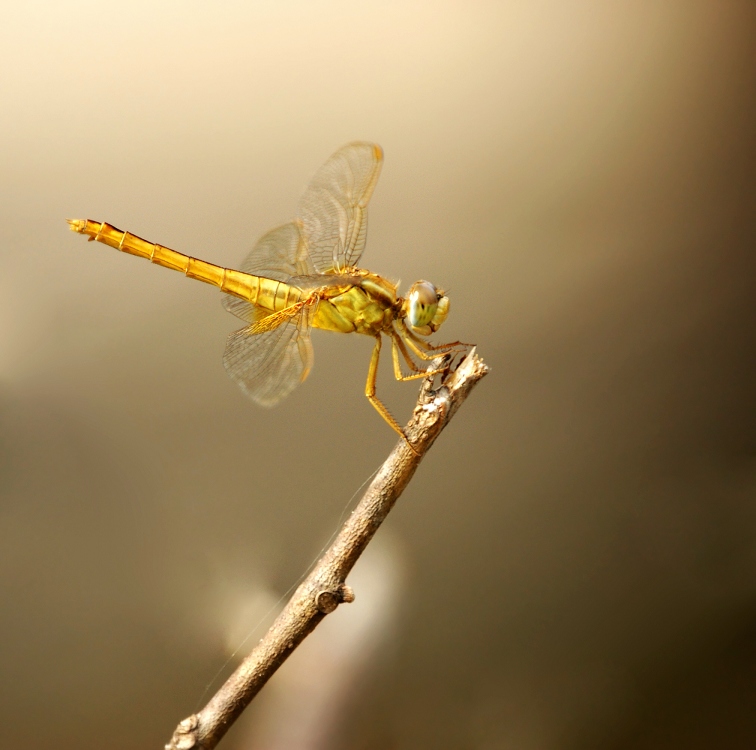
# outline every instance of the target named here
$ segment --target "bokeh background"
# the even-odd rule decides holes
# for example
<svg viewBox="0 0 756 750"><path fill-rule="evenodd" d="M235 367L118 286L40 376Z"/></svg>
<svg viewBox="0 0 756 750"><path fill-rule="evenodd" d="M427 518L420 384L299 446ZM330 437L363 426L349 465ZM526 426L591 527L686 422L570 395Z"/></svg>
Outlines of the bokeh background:
<svg viewBox="0 0 756 750"><path fill-rule="evenodd" d="M450 290L452 307L443 338L473 341L492 369L430 453L351 579L357 602L334 613L287 663L222 744L230 750L440 748L494 750L741 748L756 746L756 464L754 460L755 12L752 2L222 2L31 2L3 8L0 42L0 733L4 748L160 747L264 632L287 590L300 579L396 439L362 396L371 340L316 333L316 366L309 380L275 411L247 402L220 365L226 334L239 323L222 310L218 291L71 234L66 217L100 219L191 255L235 267L265 230L290 219L312 173L337 148L353 139L374 140L386 149L384 171L373 198L364 266L407 284L424 277ZM392 383L389 367L381 372L380 391L403 422L409 416L417 385Z"/></svg>

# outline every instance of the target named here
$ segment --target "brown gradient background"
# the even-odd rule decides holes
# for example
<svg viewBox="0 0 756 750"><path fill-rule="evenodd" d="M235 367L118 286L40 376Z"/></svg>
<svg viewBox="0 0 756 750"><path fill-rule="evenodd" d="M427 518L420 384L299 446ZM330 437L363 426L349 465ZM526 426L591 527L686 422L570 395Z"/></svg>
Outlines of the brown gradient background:
<svg viewBox="0 0 756 750"><path fill-rule="evenodd" d="M234 326L215 290L69 234L65 217L94 218L213 262L236 266L260 234L291 217L311 173L339 146L357 138L384 146L386 163L372 203L365 266L407 284L423 277L451 290L452 308L443 337L475 341L492 370L428 456L352 580L358 601L331 616L280 672L224 744L225 748L449 748L491 750L741 748L756 747L756 464L754 460L754 153L756 73L754 6L751 2L480 2L452 3L156 2L100 3L65 0L4 7L0 29L0 745L21 748L161 748L231 653L248 636L243 653L265 632L256 626L327 541L354 493L396 441L362 395L371 342L316 333L316 366L308 382L273 411L245 400L220 365L225 336ZM379 386L395 413L406 420L417 390L414 384L395 385L384 367Z"/></svg>

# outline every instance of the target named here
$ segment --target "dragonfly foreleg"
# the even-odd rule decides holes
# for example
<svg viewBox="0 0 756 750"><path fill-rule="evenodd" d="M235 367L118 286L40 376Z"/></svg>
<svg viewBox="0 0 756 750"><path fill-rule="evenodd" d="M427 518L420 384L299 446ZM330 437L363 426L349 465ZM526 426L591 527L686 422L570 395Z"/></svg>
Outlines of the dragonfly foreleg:
<svg viewBox="0 0 756 750"><path fill-rule="evenodd" d="M397 324L401 330L401 334L407 344L417 356L424 360L429 361L434 359L439 356L470 347L472 345L457 341L446 344L434 345L421 338L410 330L403 320L396 320Z"/></svg>
<svg viewBox="0 0 756 750"><path fill-rule="evenodd" d="M376 343L372 354L366 383L365 394L368 399L373 406L383 418L392 428L396 432L403 438L411 450L417 455L419 455L411 443L399 424L383 403L376 395L376 386L378 367L382 342L381 336L379 334L376 338Z"/></svg>
<svg viewBox="0 0 756 750"><path fill-rule="evenodd" d="M430 371L420 368L412 359L403 340L394 330L389 333L392 340L392 351L395 377L397 381L408 381L418 379L425 377L430 377L443 372L443 368L438 370ZM409 375L403 375L399 355L400 351L409 366L413 370L413 374Z"/></svg>

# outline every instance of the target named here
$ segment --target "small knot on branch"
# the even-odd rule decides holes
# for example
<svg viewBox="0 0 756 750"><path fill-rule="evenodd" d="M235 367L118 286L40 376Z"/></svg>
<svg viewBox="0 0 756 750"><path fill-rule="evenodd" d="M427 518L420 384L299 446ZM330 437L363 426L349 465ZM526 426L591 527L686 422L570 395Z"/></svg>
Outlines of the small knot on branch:
<svg viewBox="0 0 756 750"><path fill-rule="evenodd" d="M339 591L342 603L351 603L355 600L355 596L354 592L352 588L344 584L339 587Z"/></svg>
<svg viewBox="0 0 756 750"><path fill-rule="evenodd" d="M345 584L341 584L336 590L322 590L316 595L315 602L317 609L324 614L329 614L334 611L342 603L350 603L354 601L355 597L353 590Z"/></svg>
<svg viewBox="0 0 756 750"><path fill-rule="evenodd" d="M197 747L197 729L199 725L199 716L194 714L179 723L173 734L171 741L165 746L165 750L190 750Z"/></svg>

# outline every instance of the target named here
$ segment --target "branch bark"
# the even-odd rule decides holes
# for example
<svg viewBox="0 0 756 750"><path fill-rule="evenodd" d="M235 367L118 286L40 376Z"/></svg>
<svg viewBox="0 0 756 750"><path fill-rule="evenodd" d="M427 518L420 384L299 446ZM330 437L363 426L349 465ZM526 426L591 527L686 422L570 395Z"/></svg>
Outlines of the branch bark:
<svg viewBox="0 0 756 750"><path fill-rule="evenodd" d="M399 442L381 468L331 545L276 619L269 631L201 711L180 722L165 750L211 750L282 663L326 615L334 611L340 603L353 601L354 595L345 582L348 574L412 477L419 463L475 385L487 374L488 368L472 349L455 370L445 373L437 390L433 388L433 377L424 381L413 415L405 430L416 451L412 451L403 440ZM441 368L447 359L442 357L432 363L429 370Z"/></svg>

